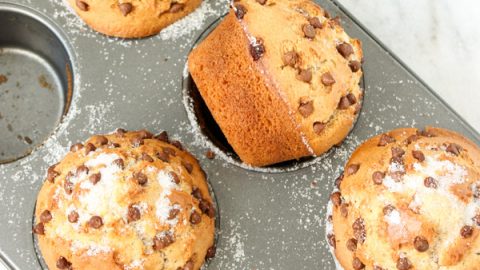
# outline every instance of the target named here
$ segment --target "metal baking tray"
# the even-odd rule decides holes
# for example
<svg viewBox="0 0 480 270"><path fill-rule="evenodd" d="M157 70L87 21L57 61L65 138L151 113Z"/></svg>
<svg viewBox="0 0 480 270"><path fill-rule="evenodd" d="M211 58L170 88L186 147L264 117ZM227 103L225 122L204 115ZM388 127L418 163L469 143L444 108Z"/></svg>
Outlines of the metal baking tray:
<svg viewBox="0 0 480 270"><path fill-rule="evenodd" d="M454 129L480 144L480 135L473 129L340 5L332 0L317 1L334 16L339 16L348 33L362 41L365 55L364 73L365 95L364 107L355 127L344 143L321 157L283 164L260 170L241 166L204 110L185 68L187 55L201 36L207 34L228 10L228 0L206 0L196 12L163 31L160 35L138 40L125 40L106 37L91 30L78 19L62 0L0 0L0 22L8 16L9 23L0 23L0 33L12 33L13 43L0 39L0 48L20 48L29 52L23 55L14 50L0 50L0 74L9 72L10 81L0 85L0 144L0 150L9 151L9 158L0 159L4 164L0 166L0 255L3 263L14 269L41 269L31 232L36 195L43 181L47 167L60 159L72 143L85 140L92 134L110 132L119 127L133 130L145 128L157 132L165 130L173 137L181 140L188 150L198 157L216 194L221 219L218 240L217 255L206 268L213 269L334 269L335 265L329 251L325 237L326 205L334 182L352 151L368 137L394 128L431 125ZM30 70L32 75L15 78L19 63L1 62L6 52L13 52L13 59L25 57L40 65ZM46 91L51 96L25 93L17 98L4 98L7 85L12 93L23 91ZM41 89L41 80L36 80L43 74L52 89ZM210 148L218 153L214 160L207 159L204 154ZM19 87L14 81L19 78L19 86L35 84L35 87ZM37 110L49 112L43 117Z"/></svg>

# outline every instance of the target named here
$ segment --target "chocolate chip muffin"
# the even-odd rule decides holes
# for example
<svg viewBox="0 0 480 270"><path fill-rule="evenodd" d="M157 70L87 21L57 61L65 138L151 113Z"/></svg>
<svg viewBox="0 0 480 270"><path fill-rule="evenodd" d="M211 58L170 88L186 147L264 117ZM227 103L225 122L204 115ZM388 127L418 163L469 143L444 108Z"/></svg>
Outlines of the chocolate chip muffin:
<svg viewBox="0 0 480 270"><path fill-rule="evenodd" d="M441 128L428 128L423 131L409 128L395 130L369 139L353 153L345 168L344 175L337 180L339 189L331 195L333 231L328 234L328 239L341 266L345 269L396 269L400 270L417 269L450 269L465 270L480 269L480 149L473 143L459 134Z"/></svg>
<svg viewBox="0 0 480 270"><path fill-rule="evenodd" d="M164 1L158 0L150 0L146 1L138 0L68 0L70 4L81 18L93 29L106 35L125 38L139 38L153 35L158 33L164 28L187 15L197 8L201 4L201 0L168 0Z"/></svg>
<svg viewBox="0 0 480 270"><path fill-rule="evenodd" d="M242 0L233 2L231 11L215 30L190 53L188 62L190 72L211 113L229 142L242 161L252 166L264 166L284 161L322 154L345 138L353 126L362 101L362 92L360 88L362 52L360 41L349 37L342 28L337 18L333 19L320 7L310 0Z"/></svg>
<svg viewBox="0 0 480 270"><path fill-rule="evenodd" d="M41 253L49 269L133 269L158 269L185 270L200 269L206 258L214 257L214 227L215 211L206 181L205 175L195 158L181 148L181 144L177 142L169 142L165 132L155 137L147 131L129 132L120 129L111 135L94 136L83 144L75 144L63 160L49 168L46 181L40 191L36 206L34 232L37 236Z"/></svg>

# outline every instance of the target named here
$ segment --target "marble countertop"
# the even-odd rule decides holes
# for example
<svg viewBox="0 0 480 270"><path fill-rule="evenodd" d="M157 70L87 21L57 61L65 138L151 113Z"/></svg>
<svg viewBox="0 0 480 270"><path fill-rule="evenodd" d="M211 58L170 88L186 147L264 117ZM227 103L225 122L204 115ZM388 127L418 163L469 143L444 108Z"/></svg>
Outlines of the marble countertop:
<svg viewBox="0 0 480 270"><path fill-rule="evenodd" d="M336 0L343 5L363 24L401 59L478 131L480 131L480 1L472 0L459 0L453 1L437 0Z"/></svg>

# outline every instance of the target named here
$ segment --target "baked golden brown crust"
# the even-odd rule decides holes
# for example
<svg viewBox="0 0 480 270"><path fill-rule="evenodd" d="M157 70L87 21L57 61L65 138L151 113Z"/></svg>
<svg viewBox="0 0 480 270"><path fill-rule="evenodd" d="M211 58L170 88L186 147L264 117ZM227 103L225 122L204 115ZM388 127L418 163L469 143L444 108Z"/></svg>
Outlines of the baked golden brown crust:
<svg viewBox="0 0 480 270"><path fill-rule="evenodd" d="M480 269L480 180L480 149L473 143L459 134L441 128L426 128L424 132L411 128L395 130L369 139L354 152L345 168L343 179L339 184L339 191L332 194L331 199L333 206L333 235L329 236L330 241L335 247L335 255L343 269L423 269L441 269L476 270Z"/></svg>
<svg viewBox="0 0 480 270"><path fill-rule="evenodd" d="M165 1L155 0L68 0L70 4L81 18L91 27L98 32L111 36L126 38L138 38L150 36L158 33L164 28L187 15L197 8L201 4L201 0L169 0Z"/></svg>
<svg viewBox="0 0 480 270"><path fill-rule="evenodd" d="M203 98L232 147L245 163L256 166L262 166L313 155L320 155L344 139L352 127L360 107L362 93L359 84L362 73L361 68L362 52L360 42L347 36L336 19L329 19L321 8L310 0L270 0L264 1L243 0L234 2L234 7L221 23L189 56L189 70Z"/></svg>
<svg viewBox="0 0 480 270"><path fill-rule="evenodd" d="M36 223L34 230L37 234L42 255L50 269L185 269L200 269L207 257L211 257L214 252L214 208L204 174L195 158L188 153L178 148L178 143L170 144L164 136L155 138L147 131L127 132L120 130L113 134L101 136L94 136L85 143L72 146L71 150L62 161L50 168L45 182L39 193L36 208Z"/></svg>

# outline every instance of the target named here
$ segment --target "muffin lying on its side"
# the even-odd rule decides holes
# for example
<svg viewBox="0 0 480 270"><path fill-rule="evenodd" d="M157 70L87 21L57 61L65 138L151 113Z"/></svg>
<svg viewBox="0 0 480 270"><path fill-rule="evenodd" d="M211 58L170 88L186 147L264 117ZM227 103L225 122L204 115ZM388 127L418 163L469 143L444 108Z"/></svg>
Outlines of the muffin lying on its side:
<svg viewBox="0 0 480 270"><path fill-rule="evenodd" d="M360 108L363 94L360 88L362 52L360 42L351 38L344 32L337 19L331 19L323 9L310 0L242 0L233 2L233 8L220 25L190 54L188 62L190 72L205 102L228 141L243 162L255 166L264 166L289 160L321 154L343 141L352 128Z"/></svg>
<svg viewBox="0 0 480 270"><path fill-rule="evenodd" d="M436 269L448 269L467 270L480 269L480 149L470 141L459 134L439 128L427 128L424 132L413 129L398 129L370 139L357 149L345 167L344 176L337 181L340 190L332 194L331 199L333 210L333 233L328 236L329 242L335 249L335 256L344 269L396 269L400 270L415 269L423 270Z"/></svg>
<svg viewBox="0 0 480 270"><path fill-rule="evenodd" d="M50 269L120 269L150 269L187 270L200 269L206 258L213 257L215 252L214 243L214 220L215 212L204 174L197 162L191 155L181 149L181 145L177 142L169 143L165 134L155 137L147 131L131 132L119 130L115 133L103 136L93 136L84 144L75 144L63 160L49 168L47 178L38 196L36 208L36 223L33 230L37 234L42 255Z"/></svg>

